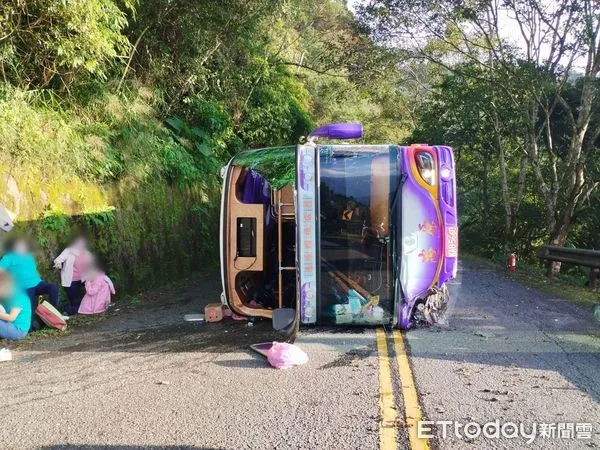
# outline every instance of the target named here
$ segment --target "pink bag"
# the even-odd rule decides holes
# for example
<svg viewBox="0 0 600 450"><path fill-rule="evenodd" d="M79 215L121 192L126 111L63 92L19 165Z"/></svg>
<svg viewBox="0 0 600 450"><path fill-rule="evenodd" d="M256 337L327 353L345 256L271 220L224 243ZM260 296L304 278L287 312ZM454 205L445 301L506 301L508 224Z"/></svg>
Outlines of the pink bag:
<svg viewBox="0 0 600 450"><path fill-rule="evenodd" d="M294 366L295 365L301 365L308 362L308 357L305 352L296 346L288 343L283 343L273 342L272 346L267 353L267 357L270 364L274 367L280 369L286 369Z"/></svg>
<svg viewBox="0 0 600 450"><path fill-rule="evenodd" d="M62 331L67 327L66 321L63 318L62 314L57 310L47 301L43 301L36 309L35 312L44 323L50 327L58 329Z"/></svg>

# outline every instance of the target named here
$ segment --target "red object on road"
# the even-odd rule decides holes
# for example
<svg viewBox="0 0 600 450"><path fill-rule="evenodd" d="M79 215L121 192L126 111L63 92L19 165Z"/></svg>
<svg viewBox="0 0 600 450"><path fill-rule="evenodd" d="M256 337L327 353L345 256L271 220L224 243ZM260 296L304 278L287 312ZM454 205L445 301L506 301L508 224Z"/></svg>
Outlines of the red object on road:
<svg viewBox="0 0 600 450"><path fill-rule="evenodd" d="M515 272L516 270L516 263L517 257L516 253L511 253L509 256L507 266L510 272Z"/></svg>
<svg viewBox="0 0 600 450"><path fill-rule="evenodd" d="M63 331L67 328L67 324L62 315L56 308L47 301L43 301L35 310L35 312L44 323L48 326Z"/></svg>

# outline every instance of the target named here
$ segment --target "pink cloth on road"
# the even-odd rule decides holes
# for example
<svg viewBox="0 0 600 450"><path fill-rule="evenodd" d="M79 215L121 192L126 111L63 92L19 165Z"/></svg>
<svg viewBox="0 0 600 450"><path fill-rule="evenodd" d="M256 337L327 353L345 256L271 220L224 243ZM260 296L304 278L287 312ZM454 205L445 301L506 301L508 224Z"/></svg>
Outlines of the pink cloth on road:
<svg viewBox="0 0 600 450"><path fill-rule="evenodd" d="M100 274L92 280L85 281L86 294L82 300L81 304L78 311L79 314L97 314L105 312L111 302L111 295L115 294L114 286L109 278L103 274Z"/></svg>
<svg viewBox="0 0 600 450"><path fill-rule="evenodd" d="M292 367L295 365L300 365L308 363L308 355L298 347L292 344L286 343L273 342L272 347L268 350L267 357L270 364L274 367L280 369L287 369Z"/></svg>

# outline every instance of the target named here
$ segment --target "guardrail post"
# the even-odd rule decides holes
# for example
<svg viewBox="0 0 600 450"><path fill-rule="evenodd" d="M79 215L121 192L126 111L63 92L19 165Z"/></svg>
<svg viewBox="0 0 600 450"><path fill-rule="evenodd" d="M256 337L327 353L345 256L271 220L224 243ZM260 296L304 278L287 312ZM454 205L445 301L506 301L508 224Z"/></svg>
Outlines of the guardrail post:
<svg viewBox="0 0 600 450"><path fill-rule="evenodd" d="M590 271L589 277L589 281L588 285L591 290L595 290L597 285L597 280L598 276L600 273L600 269L595 268L591 268Z"/></svg>
<svg viewBox="0 0 600 450"><path fill-rule="evenodd" d="M552 246L543 246L538 249L538 257L546 261L548 270L547 274L550 279L554 273L552 269L561 264L562 262L590 268L589 278L586 284L590 289L594 290L597 284L597 280L600 276L600 250L581 249Z"/></svg>

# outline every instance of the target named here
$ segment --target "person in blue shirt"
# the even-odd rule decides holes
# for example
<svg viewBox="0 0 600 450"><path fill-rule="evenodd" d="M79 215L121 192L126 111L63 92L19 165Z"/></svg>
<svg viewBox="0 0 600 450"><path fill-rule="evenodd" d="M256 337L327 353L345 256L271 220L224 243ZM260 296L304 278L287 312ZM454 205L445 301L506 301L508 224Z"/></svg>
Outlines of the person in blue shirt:
<svg viewBox="0 0 600 450"><path fill-rule="evenodd" d="M57 285L43 281L40 277L34 257L29 248L29 246L25 239L19 238L9 243L7 251L0 260L0 269L6 270L13 278L17 288L23 290L30 297L32 315L37 306L37 297L41 295L47 295L51 304L58 309L59 297L59 291ZM40 322L34 314L31 325L31 329L36 330L40 328Z"/></svg>
<svg viewBox="0 0 600 450"><path fill-rule="evenodd" d="M0 339L19 340L24 338L30 330L31 320L31 305L29 297L15 285L11 276L8 272L0 269Z"/></svg>

